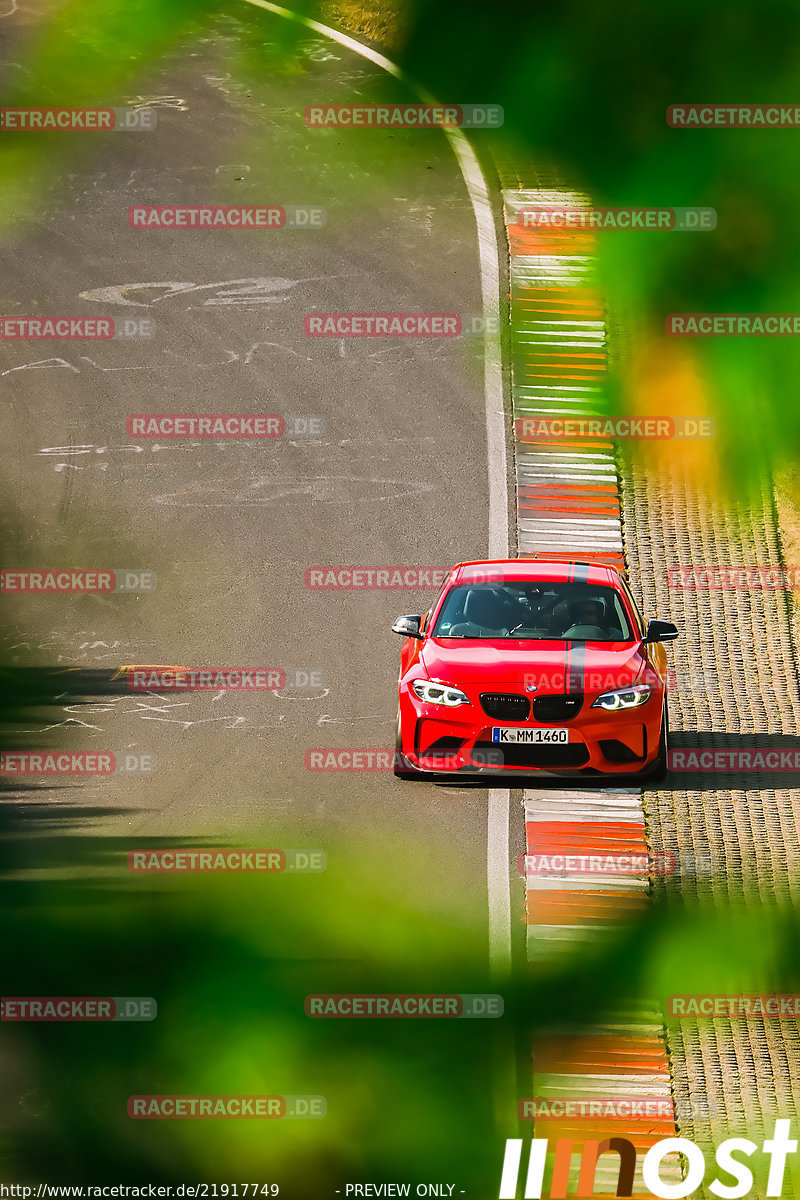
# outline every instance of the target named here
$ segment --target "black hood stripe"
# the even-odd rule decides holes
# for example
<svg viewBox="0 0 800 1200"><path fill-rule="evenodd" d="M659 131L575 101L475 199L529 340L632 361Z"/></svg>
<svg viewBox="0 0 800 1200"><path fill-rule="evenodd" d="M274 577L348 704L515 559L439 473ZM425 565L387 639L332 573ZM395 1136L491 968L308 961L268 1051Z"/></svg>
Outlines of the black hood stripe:
<svg viewBox="0 0 800 1200"><path fill-rule="evenodd" d="M585 677L587 656L586 649L586 643L580 642L573 642L568 645L565 662L565 694L571 695L582 694L585 690Z"/></svg>

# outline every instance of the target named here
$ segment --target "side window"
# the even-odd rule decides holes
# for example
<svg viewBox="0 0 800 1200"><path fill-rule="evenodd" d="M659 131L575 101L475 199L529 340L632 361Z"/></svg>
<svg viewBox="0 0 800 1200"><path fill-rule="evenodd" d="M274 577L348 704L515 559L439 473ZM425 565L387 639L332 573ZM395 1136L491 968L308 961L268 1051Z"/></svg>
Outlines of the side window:
<svg viewBox="0 0 800 1200"><path fill-rule="evenodd" d="M426 632L431 615L436 609L443 595L448 587L450 576L448 575L430 608L421 627L421 632Z"/></svg>
<svg viewBox="0 0 800 1200"><path fill-rule="evenodd" d="M643 637L645 630L645 624L643 618L634 598L625 580L620 577L621 587L629 603L632 610L635 615L635 619L638 627L637 632Z"/></svg>
<svg viewBox="0 0 800 1200"><path fill-rule="evenodd" d="M624 633L626 641L631 635L630 622L618 593L613 593L613 602L616 624L619 630Z"/></svg>

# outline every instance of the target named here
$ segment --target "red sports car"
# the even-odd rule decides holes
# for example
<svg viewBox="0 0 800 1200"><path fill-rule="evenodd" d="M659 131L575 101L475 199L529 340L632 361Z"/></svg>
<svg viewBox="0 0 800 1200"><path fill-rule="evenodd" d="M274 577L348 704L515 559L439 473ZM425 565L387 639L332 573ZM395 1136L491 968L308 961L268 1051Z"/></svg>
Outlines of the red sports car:
<svg viewBox="0 0 800 1200"><path fill-rule="evenodd" d="M666 770L668 728L665 642L679 636L675 624L657 619L645 623L623 578L612 568L597 564L527 560L497 560L458 564L450 573L435 604L425 616L399 616L392 629L406 638L402 649L394 774L402 778L448 773L514 775L535 772L662 778Z"/></svg>

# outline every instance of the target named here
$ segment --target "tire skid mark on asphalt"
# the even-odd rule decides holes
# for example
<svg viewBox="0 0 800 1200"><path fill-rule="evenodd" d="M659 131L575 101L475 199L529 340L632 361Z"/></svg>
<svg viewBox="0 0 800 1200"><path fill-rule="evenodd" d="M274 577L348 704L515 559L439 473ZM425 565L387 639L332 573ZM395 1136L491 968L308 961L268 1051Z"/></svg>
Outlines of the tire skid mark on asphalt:
<svg viewBox="0 0 800 1200"><path fill-rule="evenodd" d="M606 365L604 312L601 300L593 287L593 234L583 231L567 234L520 226L516 221L523 206L582 203L585 198L572 193L514 188L503 193L510 259L513 412L517 468L517 516L520 558L583 558L625 570L618 477L613 443L606 441L527 441L519 437L519 418L547 419L602 415ZM628 924L645 914L650 904L650 880L644 812L639 789L524 791L526 858L526 915L527 957L531 968L577 952L597 953ZM534 1097L591 1100L614 1098L655 1102L640 1117L596 1117L570 1122L568 1118L535 1118L536 1137L610 1137L624 1133L641 1151L676 1132L662 1016L653 1003L639 999L594 1023L539 1032L533 1044ZM578 856L624 856L640 858L640 869L585 873L578 864ZM616 1190L615 1166L602 1158L598 1167L595 1192ZM663 1178L679 1182L680 1162L671 1155L663 1161ZM647 1194L638 1165L635 1190ZM548 864L543 874L536 871L544 856Z"/></svg>

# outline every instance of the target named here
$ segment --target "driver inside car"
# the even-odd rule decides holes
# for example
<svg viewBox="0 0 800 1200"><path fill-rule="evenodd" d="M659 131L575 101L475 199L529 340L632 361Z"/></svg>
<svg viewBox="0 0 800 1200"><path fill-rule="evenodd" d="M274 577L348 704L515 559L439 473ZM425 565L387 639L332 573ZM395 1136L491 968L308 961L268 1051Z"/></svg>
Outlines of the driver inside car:
<svg viewBox="0 0 800 1200"><path fill-rule="evenodd" d="M563 631L562 636L590 639L611 640L623 640L622 630L610 624L606 617L606 603L601 597L586 597L570 606L571 625Z"/></svg>

